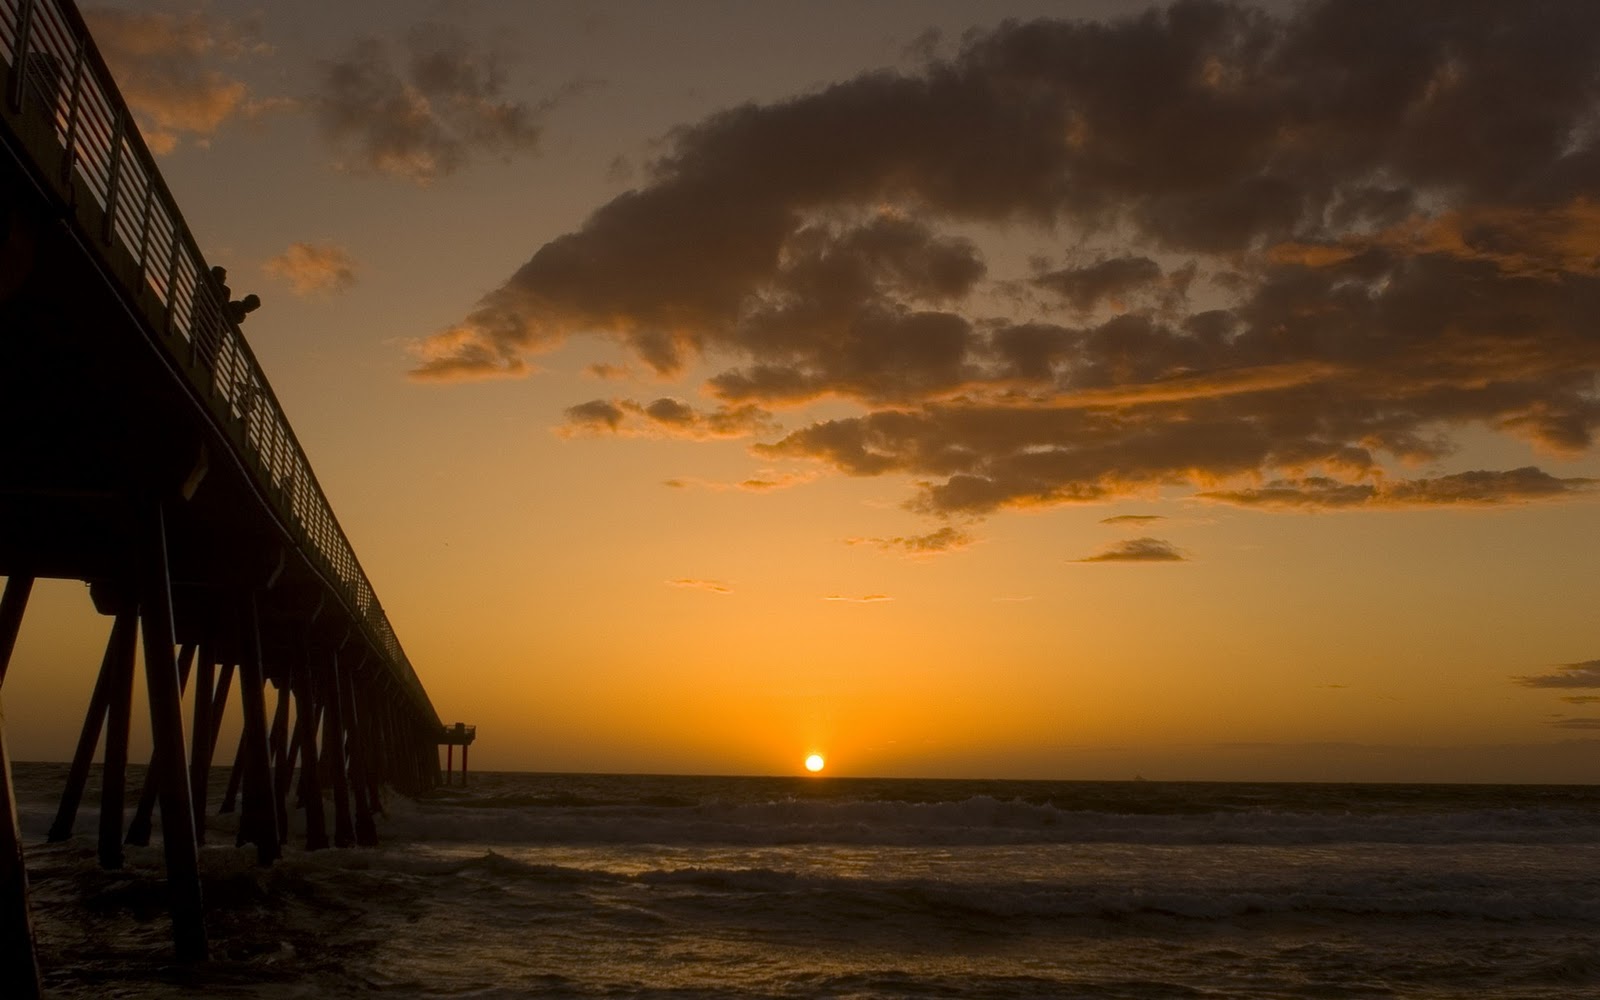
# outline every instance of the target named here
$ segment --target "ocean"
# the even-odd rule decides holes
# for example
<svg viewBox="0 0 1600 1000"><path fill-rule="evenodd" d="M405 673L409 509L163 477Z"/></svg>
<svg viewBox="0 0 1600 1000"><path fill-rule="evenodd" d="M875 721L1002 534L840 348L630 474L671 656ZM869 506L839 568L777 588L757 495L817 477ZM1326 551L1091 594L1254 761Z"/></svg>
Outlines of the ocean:
<svg viewBox="0 0 1600 1000"><path fill-rule="evenodd" d="M72 841L44 843L66 765L16 765L39 951L52 998L234 997L243 998L444 997L831 998L1542 998L1600 997L1600 787L1580 786L1393 785L919 780L484 773L420 801L388 795L379 848L290 852L269 870L232 845L231 816L212 816L202 859L213 959L190 968L172 961L158 846L132 849L122 872L96 867L93 779Z"/></svg>

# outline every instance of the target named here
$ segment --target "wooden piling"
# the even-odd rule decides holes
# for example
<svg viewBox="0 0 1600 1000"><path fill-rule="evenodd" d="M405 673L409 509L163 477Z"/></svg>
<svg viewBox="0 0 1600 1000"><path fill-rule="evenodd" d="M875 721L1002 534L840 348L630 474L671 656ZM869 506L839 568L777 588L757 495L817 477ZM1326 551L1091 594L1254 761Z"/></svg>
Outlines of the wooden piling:
<svg viewBox="0 0 1600 1000"><path fill-rule="evenodd" d="M107 690L105 738L98 833L98 854L101 867L110 870L121 869L124 860L122 845L132 690L134 679L136 645L130 630L114 658L109 647L106 664L109 669Z"/></svg>
<svg viewBox="0 0 1600 1000"><path fill-rule="evenodd" d="M162 822L162 834L175 948L180 961L205 960L208 948L204 919L193 806L189 792L177 662L174 655L174 630L164 510L159 502L151 504L142 536L140 602L146 677Z"/></svg>
<svg viewBox="0 0 1600 1000"><path fill-rule="evenodd" d="M280 855L279 825L276 808L266 721L263 669L258 614L253 596L247 598L244 609L244 646L239 665L239 677L243 722L241 740L244 776L244 808L240 817L239 835L256 843L258 864L265 866L273 863Z"/></svg>
<svg viewBox="0 0 1600 1000"><path fill-rule="evenodd" d="M296 673L295 686L297 741L300 754L300 783L301 795L306 814L306 850L312 851L328 847L328 838L319 781L317 776L318 758L316 743L316 704L313 694L313 686L309 664L300 666Z"/></svg>
<svg viewBox="0 0 1600 1000"><path fill-rule="evenodd" d="M107 713L110 689L118 662L132 658L136 649L137 637L137 609L130 607L116 614L73 759L58 811L46 838L52 843L65 841L71 837L76 816Z"/></svg>
<svg viewBox="0 0 1600 1000"><path fill-rule="evenodd" d="M158 797L156 753L153 748L134 817L130 823L124 843L130 846L148 846L152 829L153 816ZM180 699L186 689L189 675L196 652L195 644L186 644L181 650L178 660L178 682Z"/></svg>
<svg viewBox="0 0 1600 1000"><path fill-rule="evenodd" d="M15 799L11 765L4 733L4 709L0 704L0 857L0 969L4 969L9 997L19 1000L38 1000L42 994L41 980L36 955L36 945L29 906L27 878ZM0 643L0 681L11 651L5 643Z"/></svg>
<svg viewBox="0 0 1600 1000"><path fill-rule="evenodd" d="M343 716L343 701L341 694L339 654L335 653L327 658L327 670L322 685L324 706L323 757L329 765L335 818L334 842L336 847L346 848L354 845L355 840L346 757L347 753Z"/></svg>
<svg viewBox="0 0 1600 1000"><path fill-rule="evenodd" d="M28 896L27 877L15 798L11 764L5 738L3 704L0 704L0 968L5 969L8 987L19 1000L39 1000L42 990ZM0 685L4 682L33 583L31 576L10 576L0 600Z"/></svg>

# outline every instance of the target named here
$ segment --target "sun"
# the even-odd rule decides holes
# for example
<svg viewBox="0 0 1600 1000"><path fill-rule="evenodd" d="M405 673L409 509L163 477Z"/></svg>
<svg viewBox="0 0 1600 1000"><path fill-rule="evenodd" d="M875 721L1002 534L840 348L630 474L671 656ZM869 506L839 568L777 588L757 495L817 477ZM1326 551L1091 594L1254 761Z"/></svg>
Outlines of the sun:
<svg viewBox="0 0 1600 1000"><path fill-rule="evenodd" d="M822 771L825 765L825 761L822 755L818 754L811 754L805 759L804 764L806 770L813 773L817 773Z"/></svg>

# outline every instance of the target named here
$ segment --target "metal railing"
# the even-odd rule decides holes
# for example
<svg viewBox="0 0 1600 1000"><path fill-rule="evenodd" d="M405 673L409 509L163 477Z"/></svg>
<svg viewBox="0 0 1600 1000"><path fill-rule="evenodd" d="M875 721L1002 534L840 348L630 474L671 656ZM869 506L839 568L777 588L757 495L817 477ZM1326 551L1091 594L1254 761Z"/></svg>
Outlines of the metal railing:
<svg viewBox="0 0 1600 1000"><path fill-rule="evenodd" d="M89 237L126 255L137 277L125 291L138 300L186 378L222 421L273 505L313 563L322 571L398 679L436 722L432 707L258 363L237 326L228 319L224 291L212 275L78 11L68 0L0 0L0 57L4 57L6 111L52 130L62 158L49 183L74 209L80 222L86 216L97 220ZM84 192L93 203L93 211L81 211Z"/></svg>

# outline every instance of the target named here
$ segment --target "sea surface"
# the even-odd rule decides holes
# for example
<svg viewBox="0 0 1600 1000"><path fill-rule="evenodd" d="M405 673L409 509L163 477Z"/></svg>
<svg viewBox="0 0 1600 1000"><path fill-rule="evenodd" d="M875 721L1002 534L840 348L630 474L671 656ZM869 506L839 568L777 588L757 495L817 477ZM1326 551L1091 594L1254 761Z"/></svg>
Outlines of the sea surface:
<svg viewBox="0 0 1600 1000"><path fill-rule="evenodd" d="M279 865L258 870L250 850L232 847L231 816L213 816L202 859L213 959L188 969L172 961L158 846L132 850L122 872L95 865L94 780L70 842L43 843L67 769L59 764L16 765L40 957L53 998L629 997L916 998L1572 998L1600 997L1600 787L894 780L485 773L421 801L388 795L380 848L303 852L297 840Z"/></svg>

